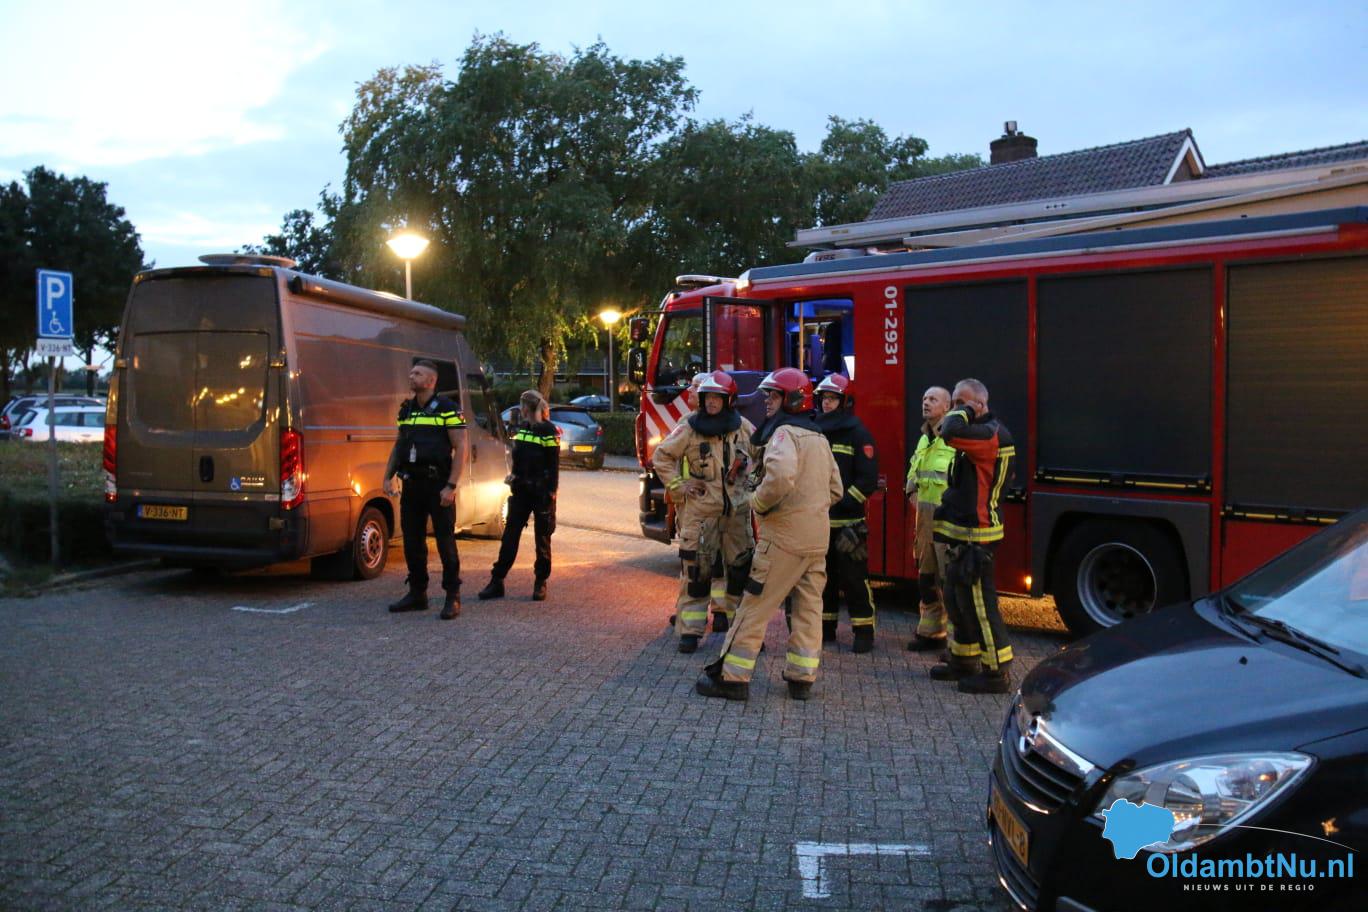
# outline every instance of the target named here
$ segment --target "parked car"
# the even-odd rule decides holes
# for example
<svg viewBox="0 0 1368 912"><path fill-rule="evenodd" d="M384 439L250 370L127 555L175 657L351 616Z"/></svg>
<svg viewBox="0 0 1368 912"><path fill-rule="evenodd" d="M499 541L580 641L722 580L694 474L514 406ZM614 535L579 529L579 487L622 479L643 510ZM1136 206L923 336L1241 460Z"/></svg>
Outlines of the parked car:
<svg viewBox="0 0 1368 912"><path fill-rule="evenodd" d="M0 413L0 439L10 438L12 429L17 426L24 413L38 407L47 407L47 395L28 395L12 398ZM54 397L54 406L59 407L92 405L104 407L104 400L92 397L65 394Z"/></svg>
<svg viewBox="0 0 1368 912"><path fill-rule="evenodd" d="M54 427L56 440L66 442L102 442L104 438L105 410L103 406L80 405L56 408L55 415L45 407L29 409L23 413L13 431L16 437L27 442L44 443L49 439L49 426Z"/></svg>
<svg viewBox="0 0 1368 912"><path fill-rule="evenodd" d="M580 407L592 412L599 411L609 411L612 405L611 401L608 397L596 394L583 395L570 400L570 405Z"/></svg>
<svg viewBox="0 0 1368 912"><path fill-rule="evenodd" d="M991 849L1001 883L1022 908L1082 910L1214 908L1363 909L1364 884L1354 882L1354 851L1368 850L1368 509L1362 508L1213 596L1160 610L1088 637L1040 663L1026 677L1005 721L991 776L987 817ZM1294 854L1300 865L1274 876L1247 860L1283 862Z"/></svg>
<svg viewBox="0 0 1368 912"><path fill-rule="evenodd" d="M240 255L202 257L205 266L154 270L136 275L118 339L110 411L104 454L107 533L116 554L159 558L176 566L241 568L309 558L319 575L338 579L373 578L383 571L398 518L398 504L382 490L384 468L397 436L395 417L401 401L411 395L406 378L415 359L430 359L438 366L438 391L458 401L468 421L459 456L463 466L456 511L456 527L492 537L501 536L506 499L507 451L480 362L464 336L465 318L439 308L297 272L289 259Z"/></svg>
<svg viewBox="0 0 1368 912"><path fill-rule="evenodd" d="M605 453L603 428L585 408L568 405L552 405L550 418L560 431L560 462L583 465L586 469L597 470L603 468ZM516 405L503 411L500 416L511 434L519 419L519 410Z"/></svg>

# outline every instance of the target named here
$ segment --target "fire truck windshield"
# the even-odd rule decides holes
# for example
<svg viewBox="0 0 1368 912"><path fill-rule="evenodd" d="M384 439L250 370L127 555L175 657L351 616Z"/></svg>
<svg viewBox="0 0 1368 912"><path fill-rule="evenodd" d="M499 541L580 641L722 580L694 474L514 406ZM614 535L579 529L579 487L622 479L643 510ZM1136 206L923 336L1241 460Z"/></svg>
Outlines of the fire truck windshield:
<svg viewBox="0 0 1368 912"><path fill-rule="evenodd" d="M672 312L665 317L664 331L660 336L659 349L654 381L657 387L682 387L687 385L694 375L706 367L706 353L704 349L704 331L702 311Z"/></svg>

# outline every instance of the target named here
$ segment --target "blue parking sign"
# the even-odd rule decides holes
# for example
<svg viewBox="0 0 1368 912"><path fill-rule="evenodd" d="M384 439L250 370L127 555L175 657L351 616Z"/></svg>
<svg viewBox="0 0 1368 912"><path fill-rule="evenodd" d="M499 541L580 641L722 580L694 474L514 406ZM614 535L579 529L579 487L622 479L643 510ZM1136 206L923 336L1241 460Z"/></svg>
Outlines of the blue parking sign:
<svg viewBox="0 0 1368 912"><path fill-rule="evenodd" d="M73 335L73 278L71 273L40 269L37 272L37 326L39 339L71 339Z"/></svg>

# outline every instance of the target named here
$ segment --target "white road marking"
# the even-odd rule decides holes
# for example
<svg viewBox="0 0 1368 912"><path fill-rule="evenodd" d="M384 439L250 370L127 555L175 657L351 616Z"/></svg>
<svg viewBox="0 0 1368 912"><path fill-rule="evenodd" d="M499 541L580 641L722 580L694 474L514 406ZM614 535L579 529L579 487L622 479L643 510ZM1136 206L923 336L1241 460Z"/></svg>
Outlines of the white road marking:
<svg viewBox="0 0 1368 912"><path fill-rule="evenodd" d="M883 855L903 855L928 858L931 854L930 846L919 844L834 843L819 843L801 842L794 845L805 899L825 899L830 897L830 890L825 878L824 860L828 856Z"/></svg>
<svg viewBox="0 0 1368 912"><path fill-rule="evenodd" d="M280 614L285 614L292 613L311 606L313 602L304 602L290 607L278 609L259 608L248 606L233 606L232 610L253 613Z"/></svg>

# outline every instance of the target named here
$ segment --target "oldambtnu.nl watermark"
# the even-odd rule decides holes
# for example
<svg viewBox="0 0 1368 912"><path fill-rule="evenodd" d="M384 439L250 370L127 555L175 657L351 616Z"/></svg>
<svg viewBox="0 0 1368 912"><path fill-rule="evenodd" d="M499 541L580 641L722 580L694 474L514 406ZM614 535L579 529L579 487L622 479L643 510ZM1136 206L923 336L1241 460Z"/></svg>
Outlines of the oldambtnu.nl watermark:
<svg viewBox="0 0 1368 912"><path fill-rule="evenodd" d="M1184 891L1209 892L1314 892L1316 880L1350 879L1354 877L1354 853L1350 851L1342 857L1324 859L1302 857L1294 853L1271 853L1260 857L1247 852L1243 858L1204 858L1198 853L1174 854L1152 853L1145 862L1150 877L1184 879Z"/></svg>

